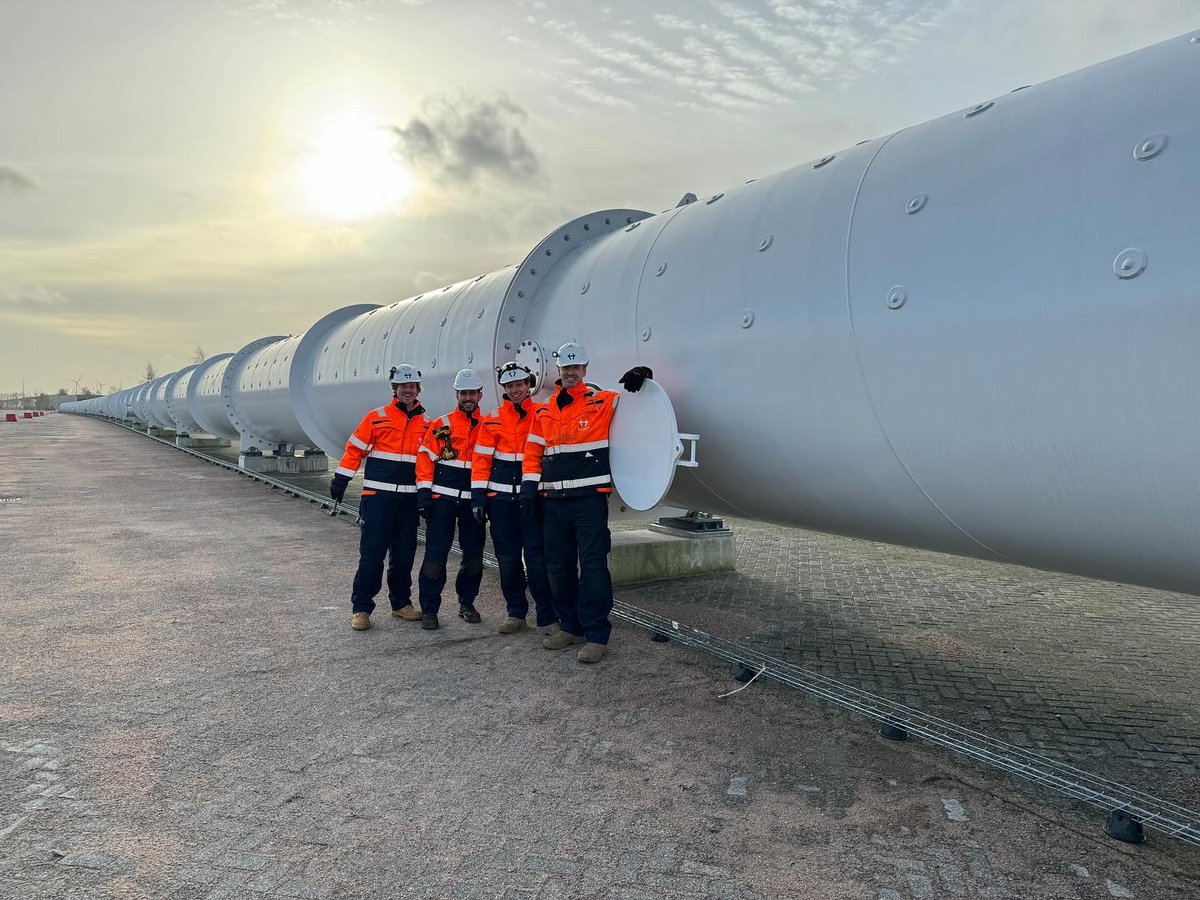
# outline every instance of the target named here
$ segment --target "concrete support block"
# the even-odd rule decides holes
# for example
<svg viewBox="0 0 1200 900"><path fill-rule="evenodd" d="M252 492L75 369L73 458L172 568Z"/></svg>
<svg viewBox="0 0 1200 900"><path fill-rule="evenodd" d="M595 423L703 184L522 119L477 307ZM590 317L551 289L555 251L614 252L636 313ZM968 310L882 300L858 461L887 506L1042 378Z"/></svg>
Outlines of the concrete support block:
<svg viewBox="0 0 1200 900"><path fill-rule="evenodd" d="M229 439L212 436L196 436L178 435L175 440L176 447L197 449L198 448L226 448L232 446Z"/></svg>
<svg viewBox="0 0 1200 900"><path fill-rule="evenodd" d="M323 473L329 471L329 461L327 455L283 456L250 455L242 454L239 458L239 466L247 470L263 474L273 474Z"/></svg>
<svg viewBox="0 0 1200 900"><path fill-rule="evenodd" d="M150 427L147 431L148 436L164 438L175 438L176 433L173 429L169 429L154 427Z"/></svg>
<svg viewBox="0 0 1200 900"><path fill-rule="evenodd" d="M636 530L613 532L609 563L614 584L621 585L734 570L736 565L735 535L729 531L696 537L640 529Z"/></svg>

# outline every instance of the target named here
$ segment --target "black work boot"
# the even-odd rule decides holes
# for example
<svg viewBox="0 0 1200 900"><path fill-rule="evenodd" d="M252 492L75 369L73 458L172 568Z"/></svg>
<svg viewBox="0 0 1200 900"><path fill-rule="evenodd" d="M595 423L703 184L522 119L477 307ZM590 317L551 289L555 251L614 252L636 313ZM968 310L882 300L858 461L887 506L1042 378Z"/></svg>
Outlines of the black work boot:
<svg viewBox="0 0 1200 900"><path fill-rule="evenodd" d="M460 618L469 623L476 624L481 622L481 616L471 603L461 603L458 615Z"/></svg>
<svg viewBox="0 0 1200 900"><path fill-rule="evenodd" d="M432 613L423 613L421 620L421 627L425 630L435 630L440 627L437 615Z"/></svg>

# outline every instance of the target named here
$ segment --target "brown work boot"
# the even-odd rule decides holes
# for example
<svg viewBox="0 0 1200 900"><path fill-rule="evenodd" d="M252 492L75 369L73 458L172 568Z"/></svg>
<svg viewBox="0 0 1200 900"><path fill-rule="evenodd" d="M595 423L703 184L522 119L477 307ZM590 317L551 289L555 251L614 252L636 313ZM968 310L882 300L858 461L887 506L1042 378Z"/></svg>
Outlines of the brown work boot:
<svg viewBox="0 0 1200 900"><path fill-rule="evenodd" d="M608 653L608 648L606 644L602 644L587 642L581 649L577 655L578 662L592 664L597 663L604 659Z"/></svg>
<svg viewBox="0 0 1200 900"><path fill-rule="evenodd" d="M527 623L525 619L511 616L504 620L497 628L497 634L508 635L517 633L527 628Z"/></svg>
<svg viewBox="0 0 1200 900"><path fill-rule="evenodd" d="M558 622L553 622L544 626L538 626L538 632L544 636L549 636L557 634L562 631L561 627Z"/></svg>
<svg viewBox="0 0 1200 900"><path fill-rule="evenodd" d="M352 630L360 631L369 629L371 626L369 614L364 612L352 613L351 624Z"/></svg>
<svg viewBox="0 0 1200 900"><path fill-rule="evenodd" d="M418 622L422 620L422 613L410 603L398 609L392 609L391 614L394 617L400 618L407 621Z"/></svg>
<svg viewBox="0 0 1200 900"><path fill-rule="evenodd" d="M542 647L548 650L561 650L575 644L581 644L585 643L585 638L560 629L557 633L549 635L543 638Z"/></svg>

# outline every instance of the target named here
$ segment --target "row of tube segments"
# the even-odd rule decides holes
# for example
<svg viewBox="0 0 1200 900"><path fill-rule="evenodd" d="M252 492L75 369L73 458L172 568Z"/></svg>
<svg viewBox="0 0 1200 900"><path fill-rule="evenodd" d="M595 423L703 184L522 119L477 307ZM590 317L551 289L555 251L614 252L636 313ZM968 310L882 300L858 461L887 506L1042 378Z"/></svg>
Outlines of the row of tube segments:
<svg viewBox="0 0 1200 900"><path fill-rule="evenodd" d="M485 376L485 410L499 403L491 368L514 359L533 370L544 390L556 377L550 351L571 339L584 343L591 358L587 380L611 389L632 365L651 366L683 432L703 435L702 465L676 472L665 502L675 506L1177 590L1200 592L1194 537L1200 532L1200 393L1197 237L1200 233L1200 40L1200 34L1180 37L842 150L659 212L616 209L585 215L550 232L520 263L387 305L350 305L326 314L301 335L269 337L110 396L63 404L64 410L240 441L241 450L275 454L317 449L336 459L363 413L389 401L388 367L405 361L423 371L421 400L432 416L454 408L453 373L469 366Z"/></svg>
<svg viewBox="0 0 1200 900"><path fill-rule="evenodd" d="M543 322L538 331L549 331L545 346L533 339L521 340L539 284L557 261L592 238L611 233L649 215L643 211L613 210L582 218L559 229L530 254L525 263L469 279L389 305L357 304L329 312L300 335L260 337L233 353L223 353L114 394L62 404L62 411L97 416L190 437L214 437L237 441L242 453L290 456L300 452L340 456L347 437L366 411L390 401L389 368L405 361L422 371L422 401L431 414L440 414L454 407L453 377L460 368L478 368L488 386L482 406L496 405L501 398L491 376L492 367L514 358L529 366L538 378L542 397L555 377L551 350L586 327L577 322ZM593 354L592 372L609 369L604 352ZM598 345L610 344L610 334L596 334ZM571 242L560 252L555 244ZM630 365L626 358L611 365Z"/></svg>

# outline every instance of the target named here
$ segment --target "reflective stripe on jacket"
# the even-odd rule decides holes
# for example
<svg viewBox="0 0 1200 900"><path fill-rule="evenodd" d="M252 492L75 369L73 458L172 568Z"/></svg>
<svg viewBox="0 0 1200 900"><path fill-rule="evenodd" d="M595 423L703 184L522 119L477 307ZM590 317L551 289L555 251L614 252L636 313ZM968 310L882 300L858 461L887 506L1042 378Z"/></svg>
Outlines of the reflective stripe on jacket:
<svg viewBox="0 0 1200 900"><path fill-rule="evenodd" d="M522 465L524 448L537 405L528 396L519 406L506 398L494 413L483 418L481 422L472 465L471 488L487 490L489 495L514 499L518 496L522 479Z"/></svg>
<svg viewBox="0 0 1200 900"><path fill-rule="evenodd" d="M472 458L480 421L478 417L470 417L457 408L450 413L432 422L426 432L416 464L416 488L431 488L435 497L469 499L471 495L470 485Z"/></svg>
<svg viewBox="0 0 1200 900"><path fill-rule="evenodd" d="M609 461L609 431L619 394L611 391L596 391L584 383L570 390L562 388L545 403L536 406L524 453L523 480L540 482L539 489L550 497L612 491Z"/></svg>
<svg viewBox="0 0 1200 900"><path fill-rule="evenodd" d="M350 477L355 475L364 457L366 461L363 484L364 490L415 492L417 455L429 423L423 407L417 402L408 412L396 401L367 413L348 440L344 454L336 469L337 473Z"/></svg>

